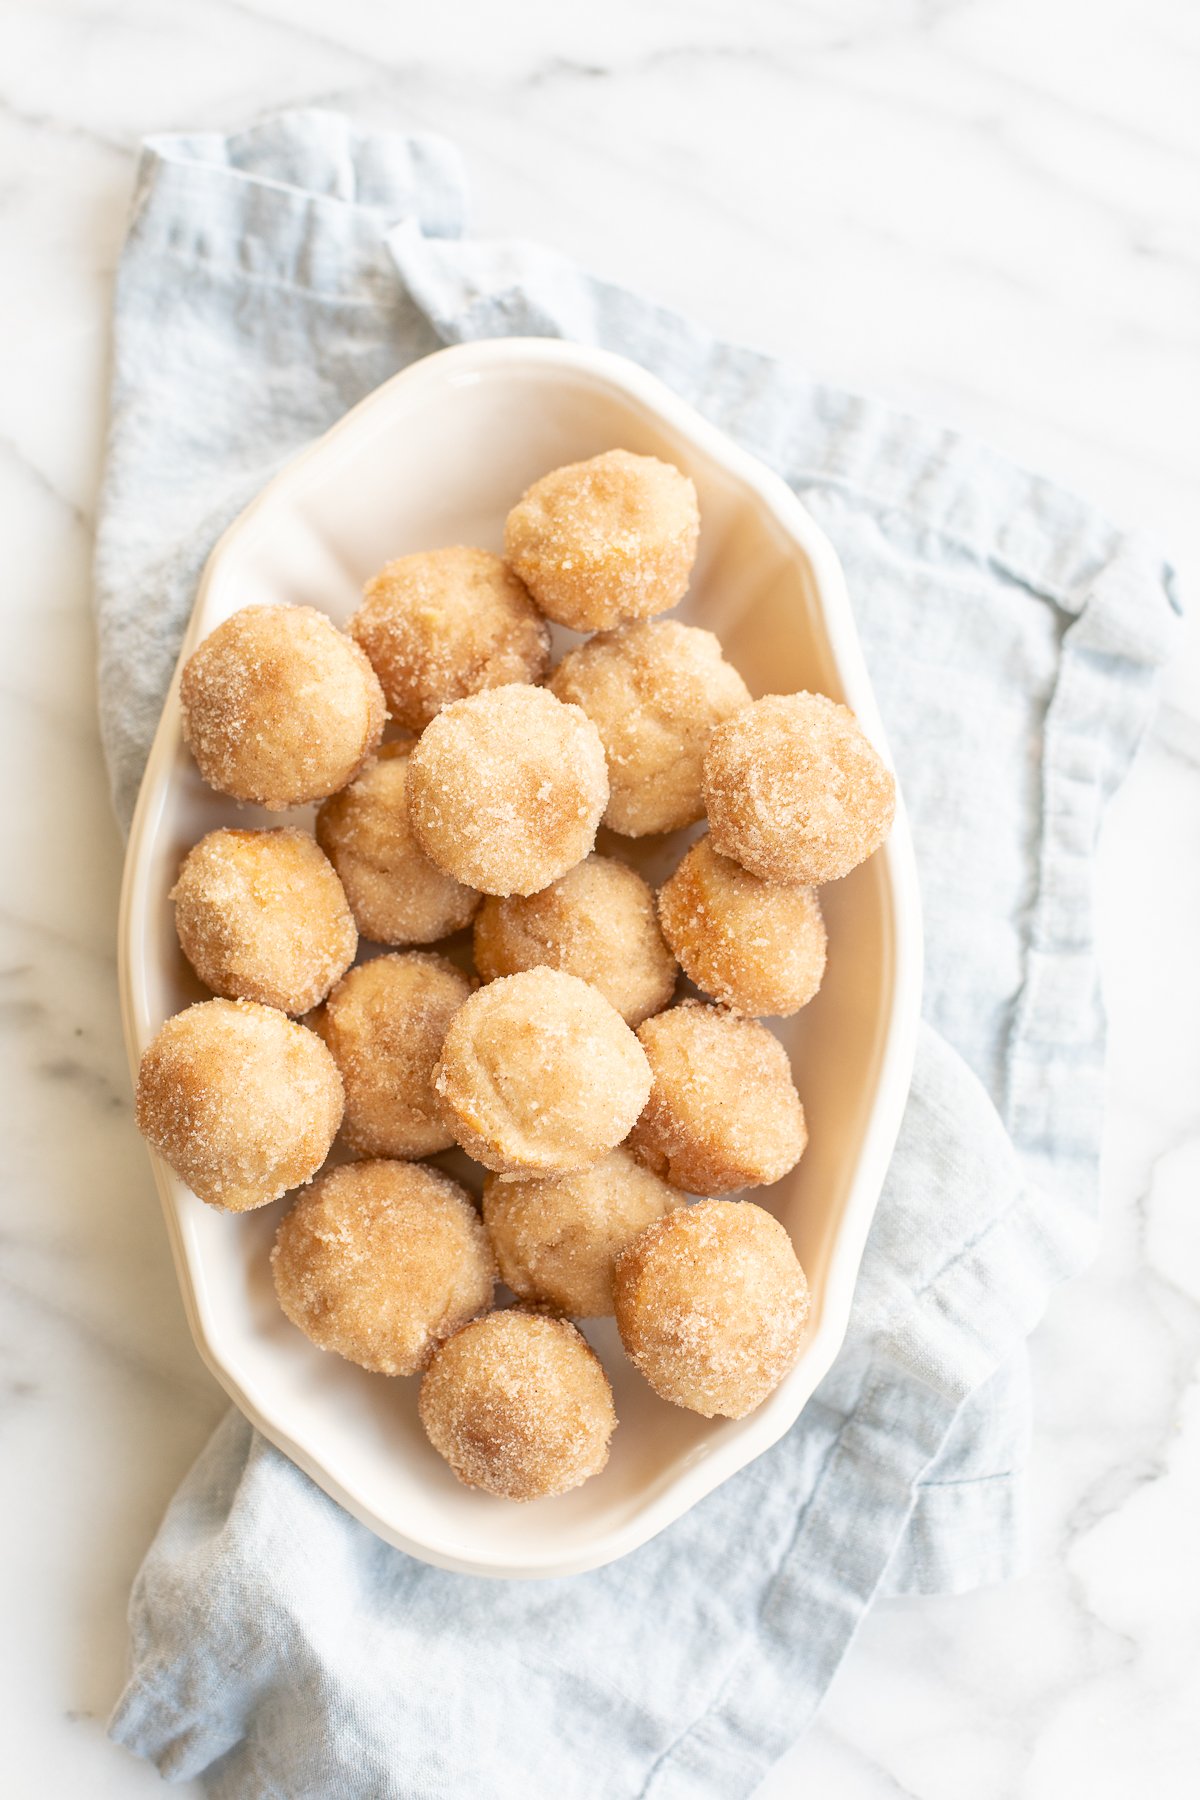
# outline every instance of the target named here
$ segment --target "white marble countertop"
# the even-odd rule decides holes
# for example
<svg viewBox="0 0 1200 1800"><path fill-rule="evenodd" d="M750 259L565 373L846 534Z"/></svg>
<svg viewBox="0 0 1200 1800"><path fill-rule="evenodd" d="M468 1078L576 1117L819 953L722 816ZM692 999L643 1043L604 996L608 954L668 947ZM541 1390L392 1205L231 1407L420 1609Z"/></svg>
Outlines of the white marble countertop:
<svg viewBox="0 0 1200 1800"><path fill-rule="evenodd" d="M103 429L110 288L140 135L169 127L234 125L275 106L316 102L457 137L473 174L477 230L534 236L813 370L981 434L1162 537L1190 585L1200 561L1200 12L1186 0L612 0L600 7L422 8L314 0L12 0L0 9L0 483L0 718L7 768L0 1051L7 1108L0 1348L5 1459L0 1501L7 1621L0 1686L7 1796L149 1794L158 1777L106 1742L102 1725L123 1675L125 1593L163 1505L226 1404L189 1343L145 1157L133 1127L115 994L115 915L121 853L109 811L94 716L88 561ZM1194 1545L1200 1466L1200 644L1194 628L1167 680L1161 716L1106 827L1099 889L1112 1043L1104 1250L1093 1270L1058 1296L1036 1338L1035 1568L1009 1589L877 1608L832 1690L820 1723L761 1791L866 1800L1066 1800L1191 1795L1200 1743L1200 1610Z"/></svg>

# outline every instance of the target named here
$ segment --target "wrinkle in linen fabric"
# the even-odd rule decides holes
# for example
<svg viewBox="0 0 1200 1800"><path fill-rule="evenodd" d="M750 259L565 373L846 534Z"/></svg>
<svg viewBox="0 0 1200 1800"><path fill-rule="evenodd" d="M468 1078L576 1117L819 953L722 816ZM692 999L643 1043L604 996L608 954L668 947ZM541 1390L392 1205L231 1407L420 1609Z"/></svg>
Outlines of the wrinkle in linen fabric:
<svg viewBox="0 0 1200 1800"><path fill-rule="evenodd" d="M1053 1284L1085 1260L1092 1245L1103 1032L1091 948L1089 872L1102 807L1136 745L1171 630L1165 573L1149 552L1071 496L938 427L808 381L531 246L456 242L464 211L458 158L438 141L364 132L329 114L287 114L241 133L155 140L145 155L117 292L112 422L96 564L103 724L119 815L126 820L200 569L216 534L284 460L394 369L444 342L518 332L577 336L639 359L788 480L836 542L912 817L928 914L926 1014L910 1105L870 1238L845 1349L791 1434L659 1538L616 1566L565 1582L485 1583L432 1570L379 1543L232 1414L173 1502L140 1576L131 1609L135 1667L113 1733L173 1775L203 1773L214 1795L425 1795L473 1791L599 1795L745 1794L810 1717L876 1592L956 1590L1011 1573L1020 1558L1021 1468L1029 1418L1024 1342Z"/></svg>

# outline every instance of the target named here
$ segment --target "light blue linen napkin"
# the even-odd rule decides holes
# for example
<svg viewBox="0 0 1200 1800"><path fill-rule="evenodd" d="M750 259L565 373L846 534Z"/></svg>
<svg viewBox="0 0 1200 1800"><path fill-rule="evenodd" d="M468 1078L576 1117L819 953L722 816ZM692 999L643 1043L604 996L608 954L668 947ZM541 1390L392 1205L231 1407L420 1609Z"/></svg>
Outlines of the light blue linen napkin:
<svg viewBox="0 0 1200 1800"><path fill-rule="evenodd" d="M112 1734L173 1778L203 1774L214 1796L338 1799L545 1794L591 1800L746 1795L810 1719L874 1595L962 1590L1020 1567L1022 1468L1030 1416L1024 1344L1054 1284L1082 1265L1094 1245L1104 1032L1092 945L1093 850L1102 813L1143 731L1173 623L1169 573L1151 550L1069 495L954 434L804 378L532 246L463 240L463 184L454 151L437 140L358 132L337 115L283 114L240 134L158 138L147 143L117 286L112 421L96 556L102 719L118 814L126 823L200 570L216 534L289 456L397 368L445 342L508 334L561 334L619 351L646 365L790 483L837 545L909 806L922 873L927 933L925 1015L909 1109L869 1243L845 1351L789 1436L653 1542L614 1566L570 1580L494 1583L437 1572L378 1542L233 1413L224 1421L175 1499L141 1570L131 1603L133 1667Z"/></svg>

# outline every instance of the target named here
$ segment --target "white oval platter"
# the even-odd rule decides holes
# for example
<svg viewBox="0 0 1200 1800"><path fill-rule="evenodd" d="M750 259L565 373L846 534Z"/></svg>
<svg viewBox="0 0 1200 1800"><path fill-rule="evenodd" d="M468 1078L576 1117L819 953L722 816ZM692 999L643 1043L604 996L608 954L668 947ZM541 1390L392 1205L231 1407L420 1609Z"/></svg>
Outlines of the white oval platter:
<svg viewBox="0 0 1200 1800"><path fill-rule="evenodd" d="M191 1328L205 1361L244 1413L327 1492L384 1539L423 1560L458 1571L508 1578L571 1574L615 1560L651 1537L777 1440L793 1423L833 1360L845 1334L858 1267L907 1099L919 1006L922 928L912 847L902 804L887 846L849 877L822 890L830 940L828 975L816 1001L780 1029L809 1118L810 1148L789 1178L757 1194L786 1224L813 1288L812 1324L798 1365L758 1412L740 1421L708 1421L659 1401L625 1360L610 1320L586 1327L612 1378L620 1422L606 1471L569 1496L518 1506L461 1487L424 1439L416 1414L416 1382L375 1377L313 1347L280 1313L266 1257L284 1202L247 1216L226 1217L203 1205L156 1155L152 1159ZM310 603L342 623L356 607L363 581L390 557L456 542L500 549L505 514L529 482L554 467L617 446L665 457L690 473L699 491L703 528L692 588L677 617L715 630L754 694L815 688L848 703L886 758L888 750L833 547L785 484L634 363L556 340L509 339L456 347L423 359L378 389L279 474L224 535L207 563L180 661L228 614L250 603ZM165 1018L202 994L178 950L168 893L186 848L219 823L279 823L215 795L202 784L181 739L177 671L150 755L131 832L120 918L120 985L131 1069ZM680 845L610 843L660 878Z"/></svg>

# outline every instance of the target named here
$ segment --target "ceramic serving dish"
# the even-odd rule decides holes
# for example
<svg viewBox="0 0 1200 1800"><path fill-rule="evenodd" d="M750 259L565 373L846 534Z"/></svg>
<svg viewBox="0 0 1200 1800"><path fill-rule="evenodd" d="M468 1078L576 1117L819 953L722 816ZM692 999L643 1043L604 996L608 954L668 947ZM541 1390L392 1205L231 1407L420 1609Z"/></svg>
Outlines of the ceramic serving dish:
<svg viewBox="0 0 1200 1800"><path fill-rule="evenodd" d="M311 1346L275 1305L267 1254L284 1203L234 1218L204 1206L157 1156L152 1158L191 1328L204 1359L244 1413L333 1497L383 1538L431 1564L504 1578L568 1574L615 1560L655 1534L774 1442L792 1425L842 1343L862 1251L906 1101L918 1011L922 937L912 848L902 804L887 846L850 876L822 891L830 939L828 973L817 1000L781 1028L808 1116L811 1143L796 1171L758 1195L786 1224L813 1289L811 1327L798 1365L759 1411L740 1421L708 1421L659 1401L624 1359L611 1320L586 1327L612 1378L619 1421L606 1471L567 1497L516 1506L461 1487L426 1442L416 1416L416 1381L375 1377ZM460 542L499 549L505 514L526 486L551 468L618 446L671 459L695 479L703 523L692 590L677 616L715 630L754 694L814 688L846 701L886 757L887 750L834 549L785 485L640 368L615 356L553 340L498 340L450 349L417 363L380 388L275 478L216 545L201 583L182 657L224 618L247 603L314 604L342 623L355 608L364 579L395 555ZM186 848L219 823L276 823L207 790L182 743L176 676L149 759L130 839L120 921L120 982L131 1068L163 1020L202 993L179 952L168 893ZM619 844L659 879L682 846Z"/></svg>

